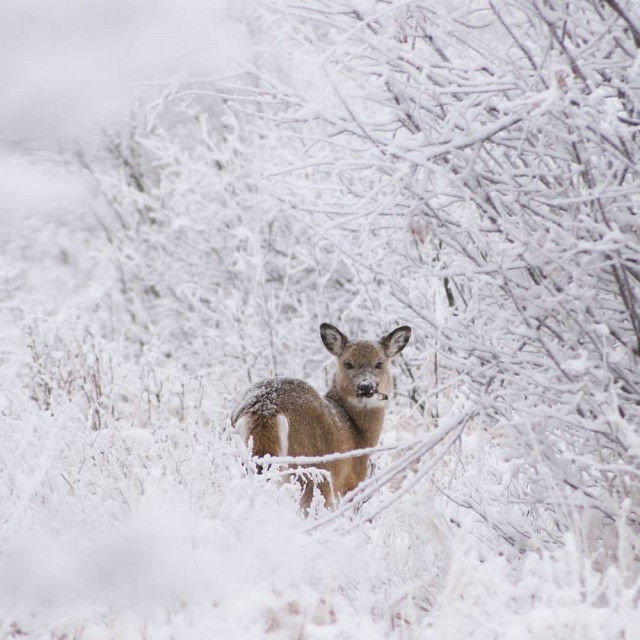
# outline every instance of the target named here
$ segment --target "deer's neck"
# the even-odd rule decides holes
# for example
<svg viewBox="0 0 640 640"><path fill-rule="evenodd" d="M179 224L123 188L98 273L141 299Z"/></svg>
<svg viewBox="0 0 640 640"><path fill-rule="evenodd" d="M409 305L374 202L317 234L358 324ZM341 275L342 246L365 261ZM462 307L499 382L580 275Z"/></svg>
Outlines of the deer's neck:
<svg viewBox="0 0 640 640"><path fill-rule="evenodd" d="M366 400L359 400L351 401L344 398L333 388L326 394L326 398L338 405L347 415L350 421L355 443L357 448L367 448L376 446L379 440L384 421L386 402Z"/></svg>

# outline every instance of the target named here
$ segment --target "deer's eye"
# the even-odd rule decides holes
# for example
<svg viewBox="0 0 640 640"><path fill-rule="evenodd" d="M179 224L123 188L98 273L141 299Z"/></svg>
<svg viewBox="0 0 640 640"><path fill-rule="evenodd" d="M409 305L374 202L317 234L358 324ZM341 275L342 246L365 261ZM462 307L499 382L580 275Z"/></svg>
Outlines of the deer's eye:
<svg viewBox="0 0 640 640"><path fill-rule="evenodd" d="M377 362L375 366L375 368L379 370L382 369L383 365L383 363L381 362Z"/></svg>
<svg viewBox="0 0 640 640"><path fill-rule="evenodd" d="M345 365L344 365L347 370L353 370L354 368L354 364L349 361L345 362Z"/></svg>

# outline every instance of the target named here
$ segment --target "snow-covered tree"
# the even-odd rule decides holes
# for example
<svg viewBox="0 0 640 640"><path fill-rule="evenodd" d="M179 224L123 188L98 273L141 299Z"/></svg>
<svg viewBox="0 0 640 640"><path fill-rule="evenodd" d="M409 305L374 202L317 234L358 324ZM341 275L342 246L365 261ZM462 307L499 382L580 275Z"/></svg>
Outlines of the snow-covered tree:
<svg viewBox="0 0 640 640"><path fill-rule="evenodd" d="M295 156L280 161L267 176L269 191L305 224L315 226L317 238L344 253L352 289L370 291L378 309L406 315L419 329L421 353L413 357L422 374L413 397L441 418L462 400L491 451L479 477L459 472L460 482L434 481L456 503L475 512L515 546L559 543L568 530L577 534L588 552L599 553L601 542L616 557L618 526L638 527L638 431L640 388L636 374L640 352L640 244L638 237L640 103L638 53L640 26L633 3L601 2L364 2L328 1L266 3L267 11L280 11L275 42L266 51L260 73L265 91L284 105L274 117Z"/></svg>

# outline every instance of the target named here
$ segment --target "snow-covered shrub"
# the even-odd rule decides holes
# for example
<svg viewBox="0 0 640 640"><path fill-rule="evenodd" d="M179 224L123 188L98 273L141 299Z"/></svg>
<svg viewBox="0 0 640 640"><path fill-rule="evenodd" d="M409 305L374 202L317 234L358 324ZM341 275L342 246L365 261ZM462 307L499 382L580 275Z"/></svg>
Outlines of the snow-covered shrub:
<svg viewBox="0 0 640 640"><path fill-rule="evenodd" d="M265 55L266 89L284 76L290 84L271 93L289 106L278 120L284 135L305 141L299 157L273 167L269 189L303 219L317 220L317 234L341 246L361 281L384 306L406 316L418 329L418 349L428 344L434 356L421 355L422 369L435 372L420 379L414 395L436 416L452 412L446 393L465 397L475 415L475 439L483 438L487 456L475 460L478 472L470 476L464 462L441 489L518 548L561 543L566 532L575 529L586 554L620 563L616 543L619 523L638 529L638 433L640 389L636 377L640 345L640 245L638 241L638 24L632 3L503 1L470 3L325 1L302 3L264 2L265 11L279 11L277 54L290 56L288 71ZM627 539L623 557L636 557L637 545ZM299 63L308 73L302 82L292 71Z"/></svg>

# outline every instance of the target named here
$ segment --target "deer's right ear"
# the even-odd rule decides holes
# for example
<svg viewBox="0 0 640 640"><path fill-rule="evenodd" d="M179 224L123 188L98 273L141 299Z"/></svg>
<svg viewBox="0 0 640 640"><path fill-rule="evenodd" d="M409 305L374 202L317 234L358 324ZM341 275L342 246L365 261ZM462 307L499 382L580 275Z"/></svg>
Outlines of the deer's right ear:
<svg viewBox="0 0 640 640"><path fill-rule="evenodd" d="M381 339L380 342L388 358L393 358L403 350L407 344L411 335L411 328L407 326L403 326L396 329Z"/></svg>
<svg viewBox="0 0 640 640"><path fill-rule="evenodd" d="M320 330L321 338L327 350L335 356L339 357L348 343L348 338L333 325L326 323L322 323L320 326Z"/></svg>

